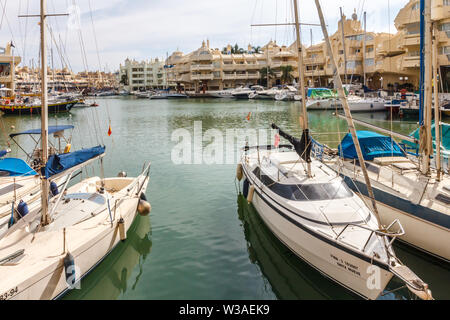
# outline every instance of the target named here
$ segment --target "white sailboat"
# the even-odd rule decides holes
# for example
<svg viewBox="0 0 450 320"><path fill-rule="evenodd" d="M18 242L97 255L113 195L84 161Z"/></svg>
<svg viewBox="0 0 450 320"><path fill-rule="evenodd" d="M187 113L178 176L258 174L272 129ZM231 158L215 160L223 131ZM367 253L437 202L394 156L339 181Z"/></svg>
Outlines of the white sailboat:
<svg viewBox="0 0 450 320"><path fill-rule="evenodd" d="M373 186L382 224L386 224L393 219L399 219L404 227L406 234L399 239L418 249L450 263L450 198L450 176L441 170L441 159L440 148L436 148L439 154L435 157L437 170L430 167L430 159L434 154L431 139L431 82L432 68L425 68L425 97L424 110L425 118L421 130L421 137L420 142L411 137L401 135L358 121L357 123L378 131L386 133L389 137L384 137L371 132L372 139L366 132L359 132L359 140L366 145L365 149L374 151L366 156L369 167L368 175ZM340 148L340 157L334 155L327 158L328 163L345 178L351 188L355 190L359 189L366 198L368 195L365 188L359 164L352 156L352 144L347 144L344 138ZM421 145L421 159L413 161L391 137L397 137ZM431 59L431 34L426 33L425 37L427 41L425 59ZM429 2L424 2L425 8L425 20L430 21L430 7ZM440 125L436 125L436 144L440 146ZM438 110L437 112L436 123L440 123ZM439 109L439 103L435 103L435 109ZM432 66L428 62L424 66Z"/></svg>
<svg viewBox="0 0 450 320"><path fill-rule="evenodd" d="M311 145L305 99L302 99L302 115L303 133L301 141L285 133L273 124L272 127L279 130L279 134L290 142L296 152L282 152L278 147L268 146L246 147L237 171L237 177L240 181L244 177L244 193L268 227L291 251L328 277L346 288L367 299L376 299L382 292L392 276L396 275L403 280L411 291L423 299L431 299L432 297L427 285L397 259L392 244L395 238L403 234L402 225L395 219L386 229L381 226L374 201L372 210L352 191L346 186L344 180L319 160L310 158ZM335 76L335 82L338 86L339 92L355 142L359 158L362 160L361 150L357 141L349 108L338 72L332 54L320 4L315 0ZM293 0L298 47L301 42L299 29L297 1ZM303 55L299 47L299 74L303 74ZM304 78L300 77L299 93L304 94ZM373 270L377 270L377 286L372 283ZM370 181L366 179L368 189L373 198ZM365 165L363 160L361 166L365 172Z"/></svg>
<svg viewBox="0 0 450 320"><path fill-rule="evenodd" d="M67 188L68 182L64 185L61 194L48 199L49 181L46 175L41 175L41 207L30 212L10 228L0 239L0 296L1 300L14 299L54 299L71 289L113 249L119 241L126 239L126 233L138 211L142 214L148 214L151 209L144 196L149 179L150 164L148 164L137 178L128 178L123 174L116 178L107 178L93 177ZM42 164L47 164L48 156L48 144L47 83L47 60L45 40L46 26L46 0L40 1L41 56L42 102L41 129Z"/></svg>

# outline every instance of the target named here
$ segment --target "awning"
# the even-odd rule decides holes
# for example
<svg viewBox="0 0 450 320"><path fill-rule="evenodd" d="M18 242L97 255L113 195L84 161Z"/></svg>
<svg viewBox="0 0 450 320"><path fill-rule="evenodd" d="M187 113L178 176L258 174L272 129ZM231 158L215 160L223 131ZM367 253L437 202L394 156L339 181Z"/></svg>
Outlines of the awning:
<svg viewBox="0 0 450 320"><path fill-rule="evenodd" d="M4 158L6 159L0 160L0 172L3 172L3 176L5 172L6 174L7 172L7 176L15 177L22 176L30 176L37 175L37 173L30 167L29 167L27 163L21 159L15 158Z"/></svg>
<svg viewBox="0 0 450 320"><path fill-rule="evenodd" d="M386 136L370 131L357 131L357 135L361 148L364 160L373 160L374 158L385 157L404 157L405 154L397 143L390 137ZM338 148L339 148L340 155L346 159L358 159L358 158L351 134L349 133L344 138Z"/></svg>
<svg viewBox="0 0 450 320"><path fill-rule="evenodd" d="M58 132L74 128L74 126L70 125L63 125L61 126L49 126L48 129L48 134L52 134ZM23 132L10 134L10 138L12 138L16 136L25 135L41 134L41 129L34 129L26 131Z"/></svg>

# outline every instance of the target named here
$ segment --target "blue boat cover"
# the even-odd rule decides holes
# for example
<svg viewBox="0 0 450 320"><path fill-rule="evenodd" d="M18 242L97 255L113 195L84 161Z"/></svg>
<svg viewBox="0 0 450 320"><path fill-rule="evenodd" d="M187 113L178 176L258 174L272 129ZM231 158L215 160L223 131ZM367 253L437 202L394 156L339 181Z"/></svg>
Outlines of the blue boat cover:
<svg viewBox="0 0 450 320"><path fill-rule="evenodd" d="M441 143L444 149L443 151L446 152L450 152L450 124L444 123L442 123L441 126ZM431 129L432 134L433 146L434 150L436 150L435 133L435 126L434 121L433 121ZM420 139L420 128L419 128L409 135L414 138L419 141ZM414 148L419 148L419 145L405 140L402 141L402 142Z"/></svg>
<svg viewBox="0 0 450 320"><path fill-rule="evenodd" d="M7 155L8 151L6 150L1 150L0 153L0 157L5 157L3 156Z"/></svg>
<svg viewBox="0 0 450 320"><path fill-rule="evenodd" d="M60 126L49 126L48 129L48 134L52 134L56 132L62 131L75 128L71 125L62 125ZM25 131L23 132L10 134L11 139L12 138L16 136L25 135L37 134L41 134L41 129L33 129L31 130Z"/></svg>
<svg viewBox="0 0 450 320"><path fill-rule="evenodd" d="M8 176L16 177L23 176L30 176L37 175L37 174L24 160L16 158L6 158L1 160L0 161L0 171L6 172L9 173Z"/></svg>
<svg viewBox="0 0 450 320"><path fill-rule="evenodd" d="M70 153L55 155L51 156L48 160L47 165L44 169L44 174L47 179L52 176L56 174L60 173L71 168L75 166L83 163L105 152L105 147L98 146L92 148L79 150L74 152Z"/></svg>
<svg viewBox="0 0 450 320"><path fill-rule="evenodd" d="M378 157L387 157L396 156L400 157L405 156L405 154L397 143L389 137L370 131L356 131L363 155L364 160L372 160ZM340 155L347 159L358 159L355 147L350 132L344 138L339 146Z"/></svg>

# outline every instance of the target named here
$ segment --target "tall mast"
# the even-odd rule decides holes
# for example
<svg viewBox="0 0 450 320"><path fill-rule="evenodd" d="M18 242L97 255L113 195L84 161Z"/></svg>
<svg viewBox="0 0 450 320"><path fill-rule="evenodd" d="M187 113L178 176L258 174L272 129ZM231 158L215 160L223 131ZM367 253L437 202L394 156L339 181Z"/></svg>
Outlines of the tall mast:
<svg viewBox="0 0 450 320"><path fill-rule="evenodd" d="M438 65L438 56L437 41L438 31L435 23L433 23L433 73L434 95L434 105L435 123L435 127L436 161L437 176L436 178L439 182L441 179L441 154L440 150L441 140L440 134L441 130L440 119L440 111L438 79L437 75L439 66Z"/></svg>
<svg viewBox="0 0 450 320"><path fill-rule="evenodd" d="M344 59L344 68L345 82L347 85L347 61L346 52L345 41L344 22L344 16L342 11L342 7L340 7L341 23L342 42Z"/></svg>
<svg viewBox="0 0 450 320"><path fill-rule="evenodd" d="M364 12L364 26L363 51L363 83L365 87L366 85L366 12Z"/></svg>
<svg viewBox="0 0 450 320"><path fill-rule="evenodd" d="M315 87L314 77L315 59L314 57L312 62L313 62L311 71L312 73L312 77L311 75L312 81L312 87ZM311 49L313 45L313 36L312 29L310 29L310 37Z"/></svg>
<svg viewBox="0 0 450 320"><path fill-rule="evenodd" d="M359 162L364 176L367 189L369 196L371 200L374 212L380 226L380 220L378 211L373 191L367 171L364 159L362 154L361 149L358 138L357 139L356 131L348 103L347 98L345 94L339 72L334 58L332 49L322 10L320 5L319 0L315 0L316 5L324 36L327 48L328 55L329 55L334 77L335 84L337 88L339 96L342 102L347 120L348 126L351 132L354 145L357 152Z"/></svg>
<svg viewBox="0 0 450 320"><path fill-rule="evenodd" d="M48 98L47 93L48 89L47 68L46 36L46 0L40 0L40 22L41 44L40 42L41 50L41 122L41 129L42 167L46 165L48 158ZM41 208L42 212L41 221L43 225L47 225L49 223L48 208L48 193L49 185L48 181L43 173L41 173Z"/></svg>
<svg viewBox="0 0 450 320"><path fill-rule="evenodd" d="M300 84L299 88L300 94L302 98L302 117L303 119L302 123L303 131L308 130L308 118L306 106L305 84L304 81L304 62L302 48L300 33L299 20L298 13L297 0L293 0L295 17L295 25L297 41L298 67L299 80ZM311 176L311 164L307 162L307 173L310 178Z"/></svg>
<svg viewBox="0 0 450 320"><path fill-rule="evenodd" d="M428 174L430 170L430 158L433 154L431 130L432 112L432 49L432 35L431 12L431 5L430 1L421 0L421 7L423 1L424 9L424 24L424 30L423 35L421 38L421 43L424 42L424 49L423 53L424 57L424 78L423 76L424 83L420 85L424 86L424 100L422 108L423 116L420 131L420 148L422 155L422 167L421 169L423 174Z"/></svg>

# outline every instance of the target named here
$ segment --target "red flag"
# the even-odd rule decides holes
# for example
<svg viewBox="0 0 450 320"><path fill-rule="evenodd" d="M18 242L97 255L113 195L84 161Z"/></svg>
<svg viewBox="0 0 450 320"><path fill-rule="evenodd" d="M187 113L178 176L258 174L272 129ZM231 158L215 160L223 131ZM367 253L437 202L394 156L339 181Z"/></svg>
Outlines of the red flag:
<svg viewBox="0 0 450 320"><path fill-rule="evenodd" d="M277 132L275 135L275 142L274 144L276 148L278 148L280 141L280 136Z"/></svg>
<svg viewBox="0 0 450 320"><path fill-rule="evenodd" d="M109 125L108 136L111 136L112 132L111 127L111 125Z"/></svg>
<svg viewBox="0 0 450 320"><path fill-rule="evenodd" d="M247 121L250 121L251 116L251 112L249 112L247 118L246 116Z"/></svg>

